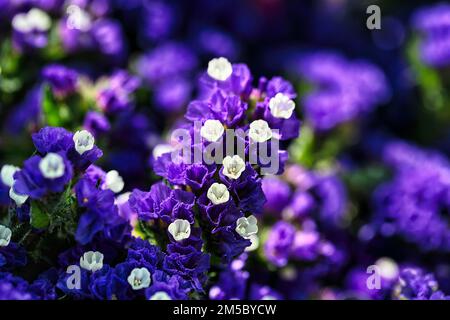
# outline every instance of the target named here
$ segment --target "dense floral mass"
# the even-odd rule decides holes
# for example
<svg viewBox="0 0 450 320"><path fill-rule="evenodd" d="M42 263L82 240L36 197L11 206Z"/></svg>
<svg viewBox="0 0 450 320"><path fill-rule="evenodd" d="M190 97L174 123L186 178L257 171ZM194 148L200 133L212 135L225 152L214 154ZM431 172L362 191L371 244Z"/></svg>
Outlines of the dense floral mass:
<svg viewBox="0 0 450 320"><path fill-rule="evenodd" d="M205 300L351 299L450 300L450 154L449 125L450 5L443 3L417 8L393 4L384 30L355 32L355 19L339 20L329 12L367 13L360 5L345 2L323 1L320 6L300 1L264 1L56 0L0 1L0 300ZM409 16L395 18L399 10Z"/></svg>

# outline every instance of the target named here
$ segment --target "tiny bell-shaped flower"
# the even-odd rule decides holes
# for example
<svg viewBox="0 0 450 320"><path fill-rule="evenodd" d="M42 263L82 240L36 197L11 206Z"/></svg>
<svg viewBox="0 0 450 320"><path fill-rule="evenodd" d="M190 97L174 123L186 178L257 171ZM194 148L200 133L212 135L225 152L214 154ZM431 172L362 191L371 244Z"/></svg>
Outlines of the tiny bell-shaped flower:
<svg viewBox="0 0 450 320"><path fill-rule="evenodd" d="M250 125L249 133L249 137L255 142L260 143L264 142L272 138L272 131L269 126L267 122L264 120L254 120Z"/></svg>
<svg viewBox="0 0 450 320"><path fill-rule="evenodd" d="M151 300L172 300L170 296L164 291L157 291L148 299Z"/></svg>
<svg viewBox="0 0 450 320"><path fill-rule="evenodd" d="M85 130L80 130L82 131L78 131L74 134L73 139L75 146L75 150L81 155L86 152L92 150L94 146L95 140L93 136L89 131Z"/></svg>
<svg viewBox="0 0 450 320"><path fill-rule="evenodd" d="M0 247L5 247L9 245L11 238L12 233L10 229L8 227L1 225L0 226Z"/></svg>
<svg viewBox="0 0 450 320"><path fill-rule="evenodd" d="M295 108L295 104L293 100L292 100L287 96L282 93L277 93L275 96L270 99L269 104L269 108L271 112L272 115L277 118L289 119L292 115L293 111Z"/></svg>
<svg viewBox="0 0 450 320"><path fill-rule="evenodd" d="M15 172L19 171L20 169L21 168L11 165L4 165L1 169L0 174L2 183L7 186L10 187L12 187L14 180L13 175L14 177Z"/></svg>
<svg viewBox="0 0 450 320"><path fill-rule="evenodd" d="M94 272L103 268L103 261L104 255L101 253L97 251L89 251L84 253L82 257L80 259L80 267L81 267L89 271L90 271Z"/></svg>
<svg viewBox="0 0 450 320"><path fill-rule="evenodd" d="M228 202L230 197L229 191L225 185L220 183L213 183L209 188L207 192L207 196L210 201L215 205L216 205Z"/></svg>
<svg viewBox="0 0 450 320"><path fill-rule="evenodd" d="M231 156L226 156L223 160L223 174L229 178L232 179L238 179L242 173L245 169L245 163L243 159L239 156L235 154L232 158Z"/></svg>
<svg viewBox="0 0 450 320"><path fill-rule="evenodd" d="M169 232L176 241L181 241L190 237L191 229L189 222L187 220L181 219L177 219L169 225L168 230Z"/></svg>
<svg viewBox="0 0 450 320"><path fill-rule="evenodd" d="M13 186L12 186L9 191L9 195L11 199L15 202L18 207L22 206L27 200L29 196L28 195L24 195L18 194L14 191Z"/></svg>
<svg viewBox="0 0 450 320"><path fill-rule="evenodd" d="M39 168L43 176L48 179L54 179L59 178L63 176L65 171L65 166L63 158L60 155L56 153L48 153L45 157L40 160L39 164Z"/></svg>
<svg viewBox="0 0 450 320"><path fill-rule="evenodd" d="M109 189L115 193L118 193L122 191L124 187L124 183L123 179L116 170L111 170L106 174L105 181L105 186L108 190Z"/></svg>
<svg viewBox="0 0 450 320"><path fill-rule="evenodd" d="M218 57L220 58L215 58L209 61L207 71L208 75L212 78L216 80L223 81L227 80L231 75L233 70L232 71L232 66L230 62L225 58L223 57Z"/></svg>
<svg viewBox="0 0 450 320"><path fill-rule="evenodd" d="M134 268L131 272L127 279L133 290L138 290L149 287L151 280L150 273L147 268L143 267L144 268Z"/></svg>
<svg viewBox="0 0 450 320"><path fill-rule="evenodd" d="M249 218L243 217L239 218L236 223L236 232L244 238L248 239L253 235L254 235L258 232L257 219L252 215L248 217Z"/></svg>
<svg viewBox="0 0 450 320"><path fill-rule="evenodd" d="M224 132L224 128L222 124L219 120L206 120L200 131L201 136L205 139L210 142L214 142L219 140L222 136Z"/></svg>

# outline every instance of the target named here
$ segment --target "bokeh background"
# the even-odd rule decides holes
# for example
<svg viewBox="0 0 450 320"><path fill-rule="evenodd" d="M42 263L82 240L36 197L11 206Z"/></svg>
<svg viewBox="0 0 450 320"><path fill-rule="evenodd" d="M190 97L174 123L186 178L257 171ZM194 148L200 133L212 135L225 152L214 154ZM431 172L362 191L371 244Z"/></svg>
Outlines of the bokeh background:
<svg viewBox="0 0 450 320"><path fill-rule="evenodd" d="M183 116L189 102L198 94L196 82L212 58L222 56L234 63L241 62L249 66L254 78L280 76L292 82L297 93L296 112L302 123L300 137L291 142L289 163L282 177L265 179L262 186L268 200L261 228L260 248L241 259L246 268L237 267L218 277L209 298L261 298L267 296L292 299L391 298L430 298L438 290L450 293L450 163L450 4L442 1L276 0L197 0L186 1L138 0L0 0L0 163L19 165L35 150L29 136L45 125L62 126L73 131L83 126L95 133L97 143L105 153L99 162L102 168L119 170L126 183L126 191L149 186L159 179L152 170L152 158L157 147L166 142L171 129ZM12 20L17 14L29 12L30 8L38 8L48 14L52 24L47 27L41 16L33 19L41 22L31 31ZM374 264L383 266L383 290L369 290L366 285L367 267ZM374 4L381 8L381 30L368 30L366 7ZM82 9L78 27L70 28L70 4ZM407 267L414 268L403 276L414 289L395 286L400 271ZM247 284L247 288L227 288L230 277ZM55 64L72 69L73 76L55 68ZM76 90L70 81L78 81ZM2 194L4 204L10 201Z"/></svg>

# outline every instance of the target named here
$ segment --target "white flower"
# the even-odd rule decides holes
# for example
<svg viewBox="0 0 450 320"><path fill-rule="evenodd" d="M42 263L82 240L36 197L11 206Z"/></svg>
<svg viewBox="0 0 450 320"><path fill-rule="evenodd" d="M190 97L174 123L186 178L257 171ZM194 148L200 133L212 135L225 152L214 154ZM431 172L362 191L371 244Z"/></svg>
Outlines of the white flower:
<svg viewBox="0 0 450 320"><path fill-rule="evenodd" d="M239 156L237 155L232 156L234 157L228 156L223 159L223 174L229 178L232 179L238 179L242 173L245 169L245 163L243 159Z"/></svg>
<svg viewBox="0 0 450 320"><path fill-rule="evenodd" d="M386 279L392 280L397 278L399 273L399 269L397 263L393 260L389 258L385 257L381 258L376 261L376 265L380 268L380 276Z"/></svg>
<svg viewBox="0 0 450 320"><path fill-rule="evenodd" d="M259 248L259 243L260 243L258 235L254 234L247 238L251 241L251 245L245 248L245 251L248 252L254 251Z"/></svg>
<svg viewBox="0 0 450 320"><path fill-rule="evenodd" d="M149 300L172 300L170 296L164 291L157 291L151 296Z"/></svg>
<svg viewBox="0 0 450 320"><path fill-rule="evenodd" d="M58 154L54 153L48 153L45 157L40 160L39 164L39 168L43 176L48 179L54 179L59 178L63 176L65 171L65 166L63 158Z"/></svg>
<svg viewBox="0 0 450 320"><path fill-rule="evenodd" d="M156 159L163 155L163 154L168 153L174 151L174 149L171 145L167 144L157 144L153 149L153 150L152 154L154 159Z"/></svg>
<svg viewBox="0 0 450 320"><path fill-rule="evenodd" d="M27 33L32 32L30 31L36 30L44 32L49 30L51 25L51 19L47 13L37 8L33 8L26 13L20 13L15 15L12 21L12 25L14 29L20 32Z"/></svg>
<svg viewBox="0 0 450 320"><path fill-rule="evenodd" d="M269 126L267 122L264 120L254 120L250 125L249 133L249 137L254 141L260 143L264 142L272 138L272 131Z"/></svg>
<svg viewBox="0 0 450 320"><path fill-rule="evenodd" d="M1 225L0 226L0 247L5 247L9 245L12 233L11 231L8 227Z"/></svg>
<svg viewBox="0 0 450 320"><path fill-rule="evenodd" d="M11 199L15 201L16 205L19 207L25 203L28 198L28 195L25 195L17 194L14 190L12 186L9 191L9 195Z"/></svg>
<svg viewBox="0 0 450 320"><path fill-rule="evenodd" d="M227 188L224 184L218 183L213 183L209 188L207 192L207 196L210 201L215 205L225 203L229 201L230 196L229 192Z"/></svg>
<svg viewBox="0 0 450 320"><path fill-rule="evenodd" d="M295 107L295 103L287 96L282 93L277 93L275 96L270 99L269 104L269 108L271 112L271 113L274 117L279 118L289 119L291 116Z"/></svg>
<svg viewBox="0 0 450 320"><path fill-rule="evenodd" d="M95 140L93 136L89 131L85 130L81 130L76 132L73 137L73 140L75 144L75 150L81 155L87 151L88 151L92 150L94 146Z"/></svg>
<svg viewBox="0 0 450 320"><path fill-rule="evenodd" d="M79 30L84 32L89 31L92 25L92 21L90 15L86 11L82 9L78 6L72 4L67 7L66 11L67 15L68 15L66 24L69 29L74 29Z"/></svg>
<svg viewBox="0 0 450 320"><path fill-rule="evenodd" d="M133 290L138 290L149 287L151 280L150 273L147 268L143 267L144 268L134 268L131 272L127 279Z"/></svg>
<svg viewBox="0 0 450 320"><path fill-rule="evenodd" d="M224 128L222 124L219 120L206 120L200 131L201 136L205 139L210 142L214 142L220 139L222 136L224 132Z"/></svg>
<svg viewBox="0 0 450 320"><path fill-rule="evenodd" d="M233 70L232 71L232 66L230 62L225 58L223 57L219 57L221 58L215 58L209 61L208 66L207 72L210 77L216 80L223 81L227 80L231 75Z"/></svg>
<svg viewBox="0 0 450 320"><path fill-rule="evenodd" d="M236 223L236 232L244 238L248 239L250 236L255 235L258 231L257 223L257 219L252 215L248 217L249 218L243 217L239 218Z"/></svg>
<svg viewBox="0 0 450 320"><path fill-rule="evenodd" d="M0 177L1 175L1 180L6 186L10 187L13 185L14 179L13 177L15 173L16 172L20 170L21 169L17 167L12 165L5 165L1 168Z"/></svg>
<svg viewBox="0 0 450 320"><path fill-rule="evenodd" d="M103 268L103 261L104 255L101 253L97 251L89 251L84 253L82 257L80 259L80 267L81 267L89 271L90 271L94 272Z"/></svg>
<svg viewBox="0 0 450 320"><path fill-rule="evenodd" d="M105 181L105 186L108 190L109 189L115 193L117 193L121 192L124 187L124 182L122 178L116 170L111 170L106 174Z"/></svg>
<svg viewBox="0 0 450 320"><path fill-rule="evenodd" d="M190 224L187 220L181 219L177 219L169 225L168 230L169 232L176 241L180 241L189 238L191 231Z"/></svg>

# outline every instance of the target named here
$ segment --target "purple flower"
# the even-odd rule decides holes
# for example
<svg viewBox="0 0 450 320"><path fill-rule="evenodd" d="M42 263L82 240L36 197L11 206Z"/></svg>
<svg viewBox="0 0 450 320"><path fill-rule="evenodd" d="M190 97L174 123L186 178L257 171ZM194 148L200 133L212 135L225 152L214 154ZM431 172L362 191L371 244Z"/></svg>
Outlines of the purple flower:
<svg viewBox="0 0 450 320"><path fill-rule="evenodd" d="M329 130L342 123L350 121L359 117L374 109L378 105L389 99L390 93L387 81L382 71L370 63L362 61L349 61L337 54L324 52L303 55L293 63L289 64L290 68L296 69L301 77L316 87L304 98L306 117L317 130L324 131Z"/></svg>
<svg viewBox="0 0 450 320"><path fill-rule="evenodd" d="M284 221L280 221L275 224L271 229L269 233L268 239L264 245L264 252L267 259L277 267L282 267L286 265L288 261L294 241L295 237L295 230L294 226Z"/></svg>
<svg viewBox="0 0 450 320"><path fill-rule="evenodd" d="M108 113L115 113L131 109L133 106L132 95L140 85L139 79L130 75L125 70L119 70L112 74L108 80L106 80L106 84L102 87L97 94L97 102L100 108L101 108Z"/></svg>
<svg viewBox="0 0 450 320"><path fill-rule="evenodd" d="M169 276L164 271L156 270L152 275L152 283L150 287L145 291L146 298L150 300L159 299L162 297L166 298L173 300L184 300L188 299L186 285L187 287L186 280L177 275L173 275Z"/></svg>
<svg viewBox="0 0 450 320"><path fill-rule="evenodd" d="M106 19L98 19L92 26L92 36L97 49L101 54L105 56L110 63L116 65L122 64L127 55L128 51L126 44L125 39L121 25L117 21Z"/></svg>
<svg viewBox="0 0 450 320"><path fill-rule="evenodd" d="M450 164L443 156L434 152L426 151L404 143L394 142L387 145L384 152L384 159L395 167L395 173L393 179L378 187L374 195L376 214L374 218L374 224L381 234L385 236L399 235L408 241L417 244L422 250L440 250L447 252L450 248L450 240L449 229L445 213L448 209L450 204L448 196L450 191Z"/></svg>
<svg viewBox="0 0 450 320"><path fill-rule="evenodd" d="M72 179L73 171L71 163L67 159L64 154L65 153L59 153L48 153L44 158L37 155L30 158L24 162L23 169L15 173L14 177L15 181L13 186L14 192L23 195L27 195L34 199L38 199L50 192L62 192L67 184Z"/></svg>
<svg viewBox="0 0 450 320"><path fill-rule="evenodd" d="M76 89L78 79L78 75L76 71L72 69L66 67L62 65L54 64L48 66L43 69L42 74L44 81L48 82L52 89L54 94L58 96L64 96L74 92Z"/></svg>
<svg viewBox="0 0 450 320"><path fill-rule="evenodd" d="M450 6L446 2L418 9L413 16L412 21L413 26L422 33L423 37L419 47L421 57L424 63L434 67L442 67L447 66L450 62L450 56L449 52L450 46L450 25L448 17L450 13Z"/></svg>
<svg viewBox="0 0 450 320"><path fill-rule="evenodd" d="M427 274L422 270L418 268L404 268L400 273L398 284L393 288L393 294L396 299L421 300L449 300L450 296L446 296L440 291L438 291L438 283L435 279L433 274Z"/></svg>
<svg viewBox="0 0 450 320"><path fill-rule="evenodd" d="M282 180L275 177L265 177L262 181L262 189L267 200L264 206L265 210L272 213L279 213L286 207L289 202L290 197L292 193L288 184Z"/></svg>
<svg viewBox="0 0 450 320"><path fill-rule="evenodd" d="M171 78L190 74L197 64L197 59L191 50L187 47L181 44L175 43L166 43L143 55L138 62L137 70L139 70L141 76L147 81L152 84L155 84L161 81Z"/></svg>
<svg viewBox="0 0 450 320"><path fill-rule="evenodd" d="M83 127L88 131L92 133L95 137L97 137L107 132L111 129L111 126L108 119L101 113L93 111L88 111L90 112L87 112L83 123Z"/></svg>
<svg viewBox="0 0 450 320"><path fill-rule="evenodd" d="M29 284L24 280L9 273L0 272L0 300L31 300L34 298L29 291Z"/></svg>

